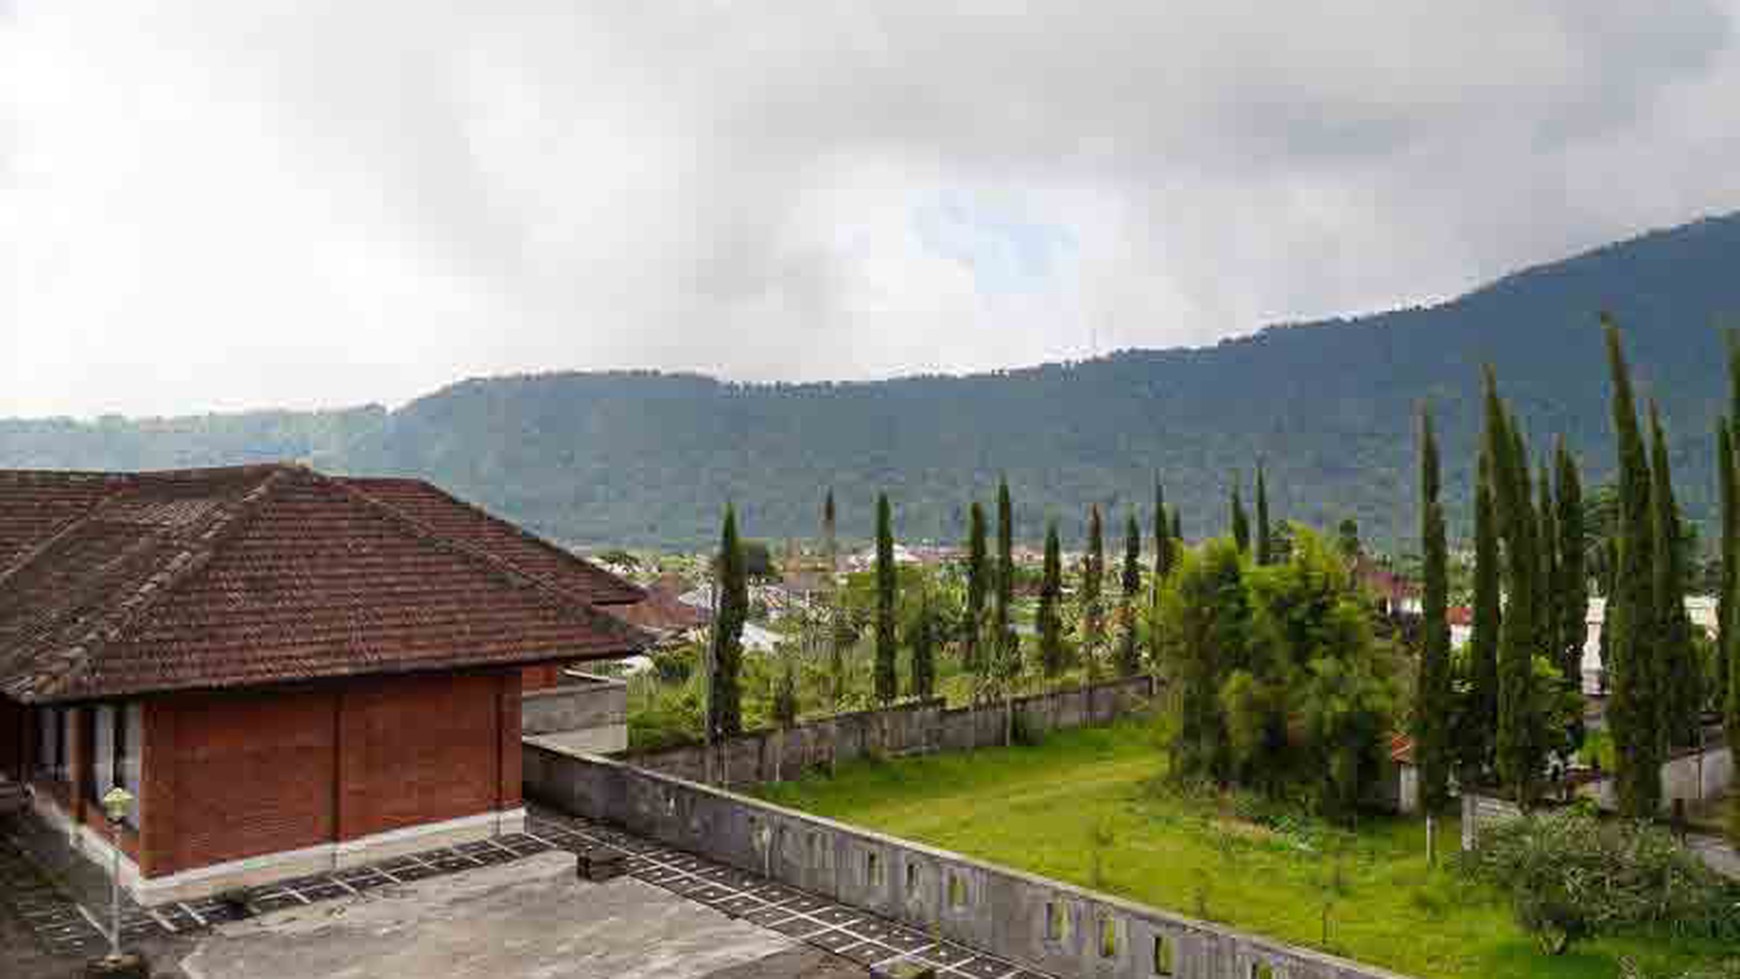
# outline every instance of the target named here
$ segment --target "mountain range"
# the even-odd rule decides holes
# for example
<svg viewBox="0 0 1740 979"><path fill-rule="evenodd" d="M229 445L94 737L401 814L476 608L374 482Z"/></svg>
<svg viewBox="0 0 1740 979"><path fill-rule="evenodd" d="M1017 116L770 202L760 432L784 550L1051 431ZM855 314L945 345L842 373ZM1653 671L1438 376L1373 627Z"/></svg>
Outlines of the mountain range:
<svg viewBox="0 0 1740 979"><path fill-rule="evenodd" d="M1225 530L1229 487L1264 465L1274 514L1326 528L1351 515L1369 542L1406 551L1416 526L1414 435L1419 404L1430 402L1439 422L1453 534L1466 534L1482 364L1491 363L1539 455L1563 434L1584 465L1586 484L1606 480L1613 464L1608 385L1598 314L1609 310L1621 324L1642 397L1660 401L1681 501L1691 518L1707 525L1714 512L1713 429L1727 399L1723 325L1740 325L1740 213L1647 234L1513 274L1443 304L1276 327L1207 347L1125 351L1090 360L959 376L920 376L852 383L750 384L659 372L566 372L466 380L389 411L378 406L315 412L273 411L158 419L0 420L0 467L144 469L298 458L327 471L420 475L554 538L579 546L698 547L715 538L722 505L734 500L747 535L773 539L816 535L824 491L836 490L844 536L868 536L877 491L890 493L903 539L959 540L971 499L991 500L999 473L1011 481L1020 538L1037 539L1048 516L1078 541L1090 502L1106 507L1116 528L1131 509L1146 515L1159 477L1190 538Z"/></svg>

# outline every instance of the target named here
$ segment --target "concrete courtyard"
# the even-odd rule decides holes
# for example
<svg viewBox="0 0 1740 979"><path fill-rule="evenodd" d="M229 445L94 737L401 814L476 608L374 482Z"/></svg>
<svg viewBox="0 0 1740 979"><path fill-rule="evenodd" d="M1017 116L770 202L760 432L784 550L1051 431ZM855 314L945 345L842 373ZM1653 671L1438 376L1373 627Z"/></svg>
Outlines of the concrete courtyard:
<svg viewBox="0 0 1740 979"><path fill-rule="evenodd" d="M240 979L265 975L288 979L371 979L423 975L471 979L611 977L615 979L735 979L752 976L774 979L862 979L868 972L855 964L629 876L600 884L577 880L574 855L557 851L510 863L369 893L359 897L282 910L223 926L203 937L179 967L191 979Z"/></svg>

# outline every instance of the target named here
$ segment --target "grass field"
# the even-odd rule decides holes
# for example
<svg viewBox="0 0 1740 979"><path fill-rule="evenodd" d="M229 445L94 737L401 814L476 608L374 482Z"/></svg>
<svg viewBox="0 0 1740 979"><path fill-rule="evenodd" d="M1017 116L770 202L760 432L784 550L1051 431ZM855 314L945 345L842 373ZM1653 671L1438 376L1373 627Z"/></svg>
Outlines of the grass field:
<svg viewBox="0 0 1740 979"><path fill-rule="evenodd" d="M760 793L770 801L1231 925L1430 979L1506 979L1619 976L1621 956L1633 959L1651 976L1677 976L1685 967L1713 964L1724 950L1711 943L1678 943L1646 936L1590 942L1561 957L1544 957L1514 923L1500 896L1470 887L1449 870L1427 868L1423 822L1395 819L1368 821L1354 834L1341 834L1310 823L1262 825L1236 818L1214 800L1181 797L1155 782L1165 760L1147 727L1127 724L1055 734L1042 745L843 765L837 775L766 787ZM1441 852L1448 857L1460 836L1453 820L1442 827ZM1322 915L1330 901L1329 942L1324 944Z"/></svg>

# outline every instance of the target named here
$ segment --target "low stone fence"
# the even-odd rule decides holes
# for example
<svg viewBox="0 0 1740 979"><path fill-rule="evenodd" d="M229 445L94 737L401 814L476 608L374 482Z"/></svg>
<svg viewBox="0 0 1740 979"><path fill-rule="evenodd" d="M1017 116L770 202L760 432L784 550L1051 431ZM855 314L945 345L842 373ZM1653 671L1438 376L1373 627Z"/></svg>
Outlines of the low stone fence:
<svg viewBox="0 0 1740 979"><path fill-rule="evenodd" d="M529 798L570 813L615 824L658 841L839 901L1046 971L1095 979L1147 979L1167 975L1202 979L1398 979L1394 973L1176 915L1092 891L788 809L602 757L588 756L528 737L524 750L524 785Z"/></svg>
<svg viewBox="0 0 1740 979"><path fill-rule="evenodd" d="M1482 827L1520 817L1523 811L1514 803L1502 799L1464 791L1461 797L1461 845L1463 850L1473 849L1477 844ZM1700 833L1687 833L1683 840L1686 848L1714 871L1732 879L1740 880L1740 849L1721 837Z"/></svg>
<svg viewBox="0 0 1740 979"><path fill-rule="evenodd" d="M1701 752L1682 750L1662 766L1663 793L1662 804L1664 812L1669 811L1676 799L1693 803L1720 796L1733 785L1734 767L1732 752L1727 745L1719 741ZM1616 778L1608 777L1579 786L1578 792L1595 800L1601 809L1609 812L1617 810L1617 795Z"/></svg>
<svg viewBox="0 0 1740 979"><path fill-rule="evenodd" d="M627 746L627 686L623 681L566 669L558 686L525 692L522 696L521 713L522 733L528 735L563 735L565 743L576 749L604 753L624 750Z"/></svg>
<svg viewBox="0 0 1740 979"><path fill-rule="evenodd" d="M876 753L893 756L1003 744L1006 720L1002 702L950 709L939 698L880 709L840 714L796 725L789 730L757 732L730 739L714 748L725 785L743 786L798 777L807 770ZM1025 731L1035 733L1108 723L1144 709L1155 694L1156 684L1151 676L1138 676L1015 698L1016 723ZM706 777L706 751L701 745L622 755L634 766L699 781Z"/></svg>

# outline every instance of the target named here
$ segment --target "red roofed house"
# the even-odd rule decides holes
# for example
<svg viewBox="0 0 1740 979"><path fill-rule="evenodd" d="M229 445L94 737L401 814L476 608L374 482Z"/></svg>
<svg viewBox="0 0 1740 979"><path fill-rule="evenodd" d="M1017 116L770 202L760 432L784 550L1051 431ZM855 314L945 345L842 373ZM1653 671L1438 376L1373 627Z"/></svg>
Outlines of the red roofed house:
<svg viewBox="0 0 1740 979"><path fill-rule="evenodd" d="M36 812L106 867L111 852L97 799L118 784L137 798L122 830L122 881L144 904L175 899L520 829L524 822L519 775L522 670L553 671L555 664L631 655L647 643L644 634L597 607L639 597L633 586L419 481L333 478L300 467L268 465L165 473L109 474L0 471L0 776L32 787Z"/></svg>

